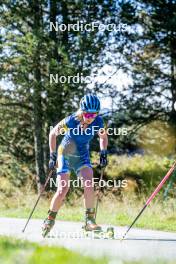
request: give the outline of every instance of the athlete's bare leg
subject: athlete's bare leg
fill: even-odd
[[[69,179],[69,173],[61,173],[61,174],[57,176],[57,184],[58,184],[56,193],[54,195],[51,201],[50,207],[50,211],[57,212],[60,208],[65,197],[69,189],[68,183]]]
[[[87,167],[80,169],[80,175],[83,181],[84,187],[84,199],[86,211],[85,212],[85,227],[84,227],[86,231],[101,231],[101,227],[96,224],[95,220],[95,216],[94,199],[94,195],[93,176],[93,172],[92,168],[88,167]]]
[[[80,173],[79,173],[83,181],[84,189],[84,199],[85,207],[88,208],[93,208],[94,206],[94,194],[93,177],[93,172],[92,168],[88,167],[87,167],[80,169]]]

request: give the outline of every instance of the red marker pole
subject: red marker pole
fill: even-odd
[[[123,240],[124,239],[126,235],[132,227],[143,212],[145,209],[150,203],[160,190],[169,177],[171,176],[174,171],[176,167],[176,160],[170,169],[160,183],[148,199],[145,204],[141,211],[139,213],[130,226],[123,236],[121,240]]]

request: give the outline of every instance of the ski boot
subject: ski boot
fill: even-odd
[[[86,208],[85,219],[85,226],[83,226],[84,234],[85,236],[89,236],[90,233],[94,233],[92,234],[97,235],[101,233],[102,232],[102,228],[98,225],[96,224],[95,219],[95,209],[93,208],[88,208],[87,210]]]
[[[57,213],[58,212],[54,212],[49,210],[48,212],[48,216],[44,221],[42,228],[42,236],[44,237],[48,236],[47,235],[50,231],[54,225],[55,224],[55,220]]]

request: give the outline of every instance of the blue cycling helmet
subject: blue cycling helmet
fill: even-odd
[[[91,113],[98,112],[100,111],[100,102],[97,96],[92,94],[87,94],[89,95],[86,95],[81,99],[80,104],[80,109],[83,111]]]

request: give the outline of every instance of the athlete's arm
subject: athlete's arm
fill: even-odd
[[[50,153],[56,152],[56,139],[58,135],[62,134],[63,130],[66,131],[67,129],[67,127],[65,123],[65,119],[64,119],[61,121],[50,131],[49,136],[49,141]]]
[[[107,153],[108,137],[105,129],[103,129],[103,132],[99,132],[98,134],[100,139],[100,165],[103,169],[104,168],[106,167],[108,163],[107,157]]]
[[[54,169],[56,165],[57,158],[56,147],[56,138],[60,133],[61,135],[61,129],[67,130],[67,127],[65,119],[64,119],[61,121],[50,131],[49,136],[49,140],[50,156],[49,165],[49,169]]]
[[[56,137],[57,137],[54,131],[52,130],[54,130],[53,128],[50,132],[49,137],[49,141],[50,153],[55,152],[56,152]]]

